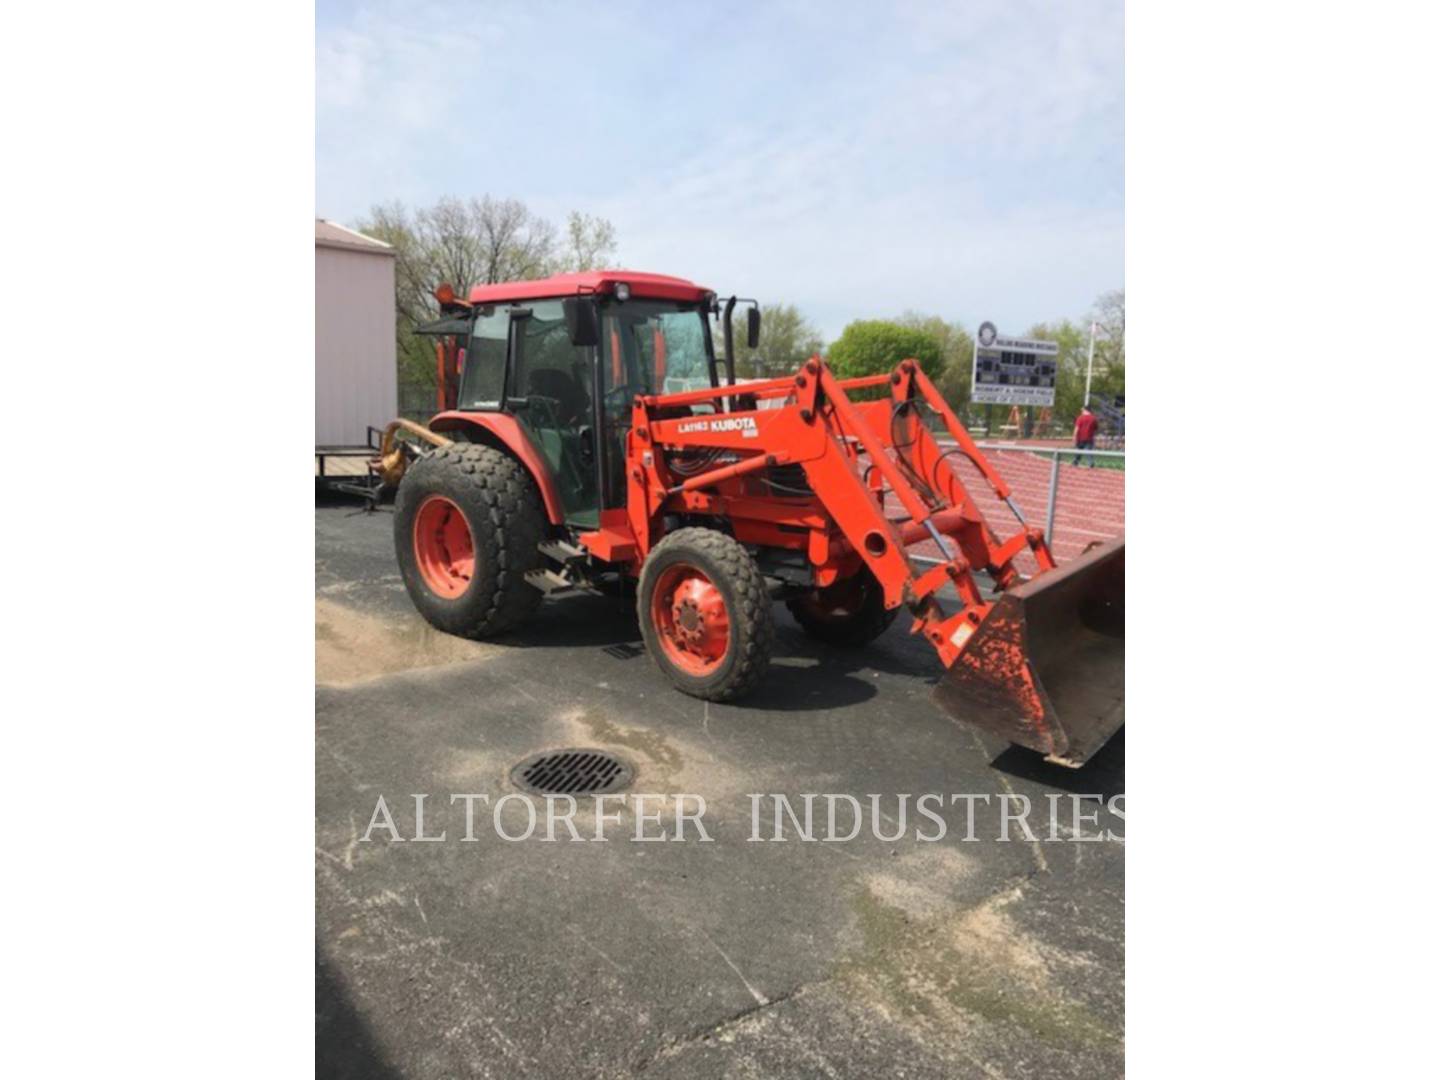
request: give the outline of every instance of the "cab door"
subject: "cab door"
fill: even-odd
[[[505,390],[505,409],[518,419],[550,467],[558,488],[567,521],[580,526],[597,527],[600,503],[599,467],[595,423],[594,349],[572,345],[560,300],[543,300],[510,309],[509,347],[510,361]]]

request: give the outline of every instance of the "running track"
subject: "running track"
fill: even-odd
[[[1072,457],[1063,457],[1060,470],[1052,551],[1057,561],[1062,564],[1079,555],[1089,543],[1124,536],[1124,471],[1071,465]],[[983,450],[991,464],[1012,488],[1012,495],[1029,525],[1044,528],[1051,466],[1051,458],[1022,450]],[[1020,527],[1007,506],[995,497],[982,477],[964,458],[954,454],[947,460],[958,463],[957,470],[984,515],[1003,539]],[[1034,573],[1034,563],[1027,550],[1017,562],[1023,573]],[[933,557],[939,554],[932,542],[912,547],[913,552]]]

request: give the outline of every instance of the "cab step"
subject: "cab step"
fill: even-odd
[[[524,575],[526,582],[548,596],[577,589],[580,584],[566,574],[550,568],[542,568],[529,571]]]
[[[570,560],[584,557],[589,553],[582,547],[575,545],[564,539],[557,538],[543,542],[537,546],[541,553],[562,564]]]

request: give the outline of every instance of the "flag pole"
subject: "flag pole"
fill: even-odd
[[[1084,401],[1084,405],[1088,407],[1090,403],[1096,330],[1096,323],[1092,319],[1087,367]]]

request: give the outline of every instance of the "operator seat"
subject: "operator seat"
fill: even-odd
[[[568,426],[584,424],[589,415],[590,399],[584,388],[572,374],[562,369],[542,368],[530,372],[528,380],[528,393],[552,399],[559,403],[558,421]]]

